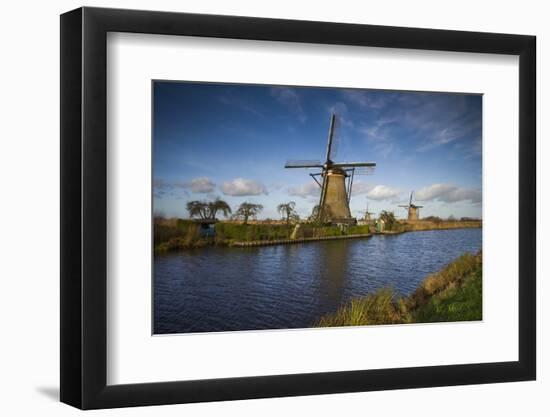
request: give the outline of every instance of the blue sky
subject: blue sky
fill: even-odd
[[[244,201],[263,204],[264,209],[259,218],[280,218],[275,207],[282,202],[295,201],[299,215],[306,217],[318,201],[319,189],[308,174],[313,170],[283,168],[288,159],[322,160],[325,155],[330,114],[334,112],[339,120],[336,136],[338,145],[334,161],[373,161],[378,164],[372,175],[356,175],[350,205],[353,216],[362,216],[368,202],[370,212],[394,211],[397,217],[406,217],[406,210],[397,206],[407,202],[411,191],[415,192],[414,203],[425,206],[420,213],[422,217],[431,215],[481,217],[482,161],[481,157],[482,125],[482,99],[480,95],[329,88],[174,82],[155,81],[153,85],[153,204],[155,213],[167,216],[187,217],[185,206],[189,200],[209,200],[219,197],[227,201],[234,210]]]

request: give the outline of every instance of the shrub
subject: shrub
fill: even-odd
[[[222,235],[224,240],[229,241],[242,241],[265,240],[289,239],[292,230],[292,226],[288,226],[284,224],[244,224],[220,222],[216,224],[216,239],[221,239]]]
[[[312,233],[312,237],[324,237],[339,236],[344,235],[342,231],[339,227],[335,226],[323,226],[319,227],[314,227]]]
[[[353,299],[348,306],[341,308],[334,314],[322,317],[316,325],[320,327],[329,327],[352,326],[378,324],[392,324],[401,322],[401,316],[397,304],[393,302],[394,292],[390,289],[381,289],[376,292],[365,297]]]
[[[351,235],[358,234],[368,234],[370,231],[370,226],[368,225],[354,225],[356,226],[352,226],[348,227],[347,234]]]

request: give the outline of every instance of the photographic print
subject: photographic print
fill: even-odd
[[[153,80],[152,84],[153,212],[153,334],[168,334],[471,321],[482,321],[482,98],[480,94],[217,83]]]

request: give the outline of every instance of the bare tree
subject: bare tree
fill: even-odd
[[[308,218],[309,221],[316,222],[319,220],[319,205],[315,205],[312,210],[311,214]]]
[[[329,206],[325,206],[321,213],[319,205],[315,205],[312,210],[312,212],[308,219],[310,221],[316,223],[322,224],[326,223],[328,219],[332,218],[332,214]]]
[[[291,201],[287,203],[282,203],[277,206],[277,211],[282,215],[284,220],[286,221],[287,225],[289,225],[291,221],[295,221],[299,220],[299,217],[295,209],[296,203],[293,201]]]
[[[218,198],[216,198],[216,200],[208,203],[209,218],[211,219],[215,219],[217,214],[220,210],[223,214],[225,218],[226,217],[232,212],[230,206],[224,201]]]
[[[188,202],[186,206],[188,212],[191,218],[196,217],[205,220],[215,220],[217,213],[221,211],[226,217],[231,213],[231,209],[229,205],[224,201],[218,198],[212,202],[199,201],[197,200]]]
[[[193,200],[195,201],[190,201],[186,204],[186,208],[191,218],[196,217],[203,219],[209,219],[210,211],[208,207],[208,203],[203,201]]]
[[[238,217],[243,219],[244,224],[247,224],[249,218],[254,217],[263,210],[263,206],[260,204],[255,204],[247,202],[243,202],[239,207],[235,214]]]

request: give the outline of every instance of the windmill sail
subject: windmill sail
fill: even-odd
[[[285,163],[285,168],[322,168],[323,164],[318,160],[290,160]]]
[[[336,115],[332,114],[330,120],[327,148],[326,155],[326,162],[331,161],[331,156],[333,141],[334,132],[335,124],[335,116]]]
[[[340,162],[338,163],[333,163],[332,166],[335,167],[343,168],[350,167],[375,167],[377,163],[373,162]]]
[[[339,149],[342,142],[342,128],[341,130],[342,125],[341,121],[338,115],[334,114],[334,119],[332,131],[332,142],[330,154],[330,160],[333,161],[337,158]]]

